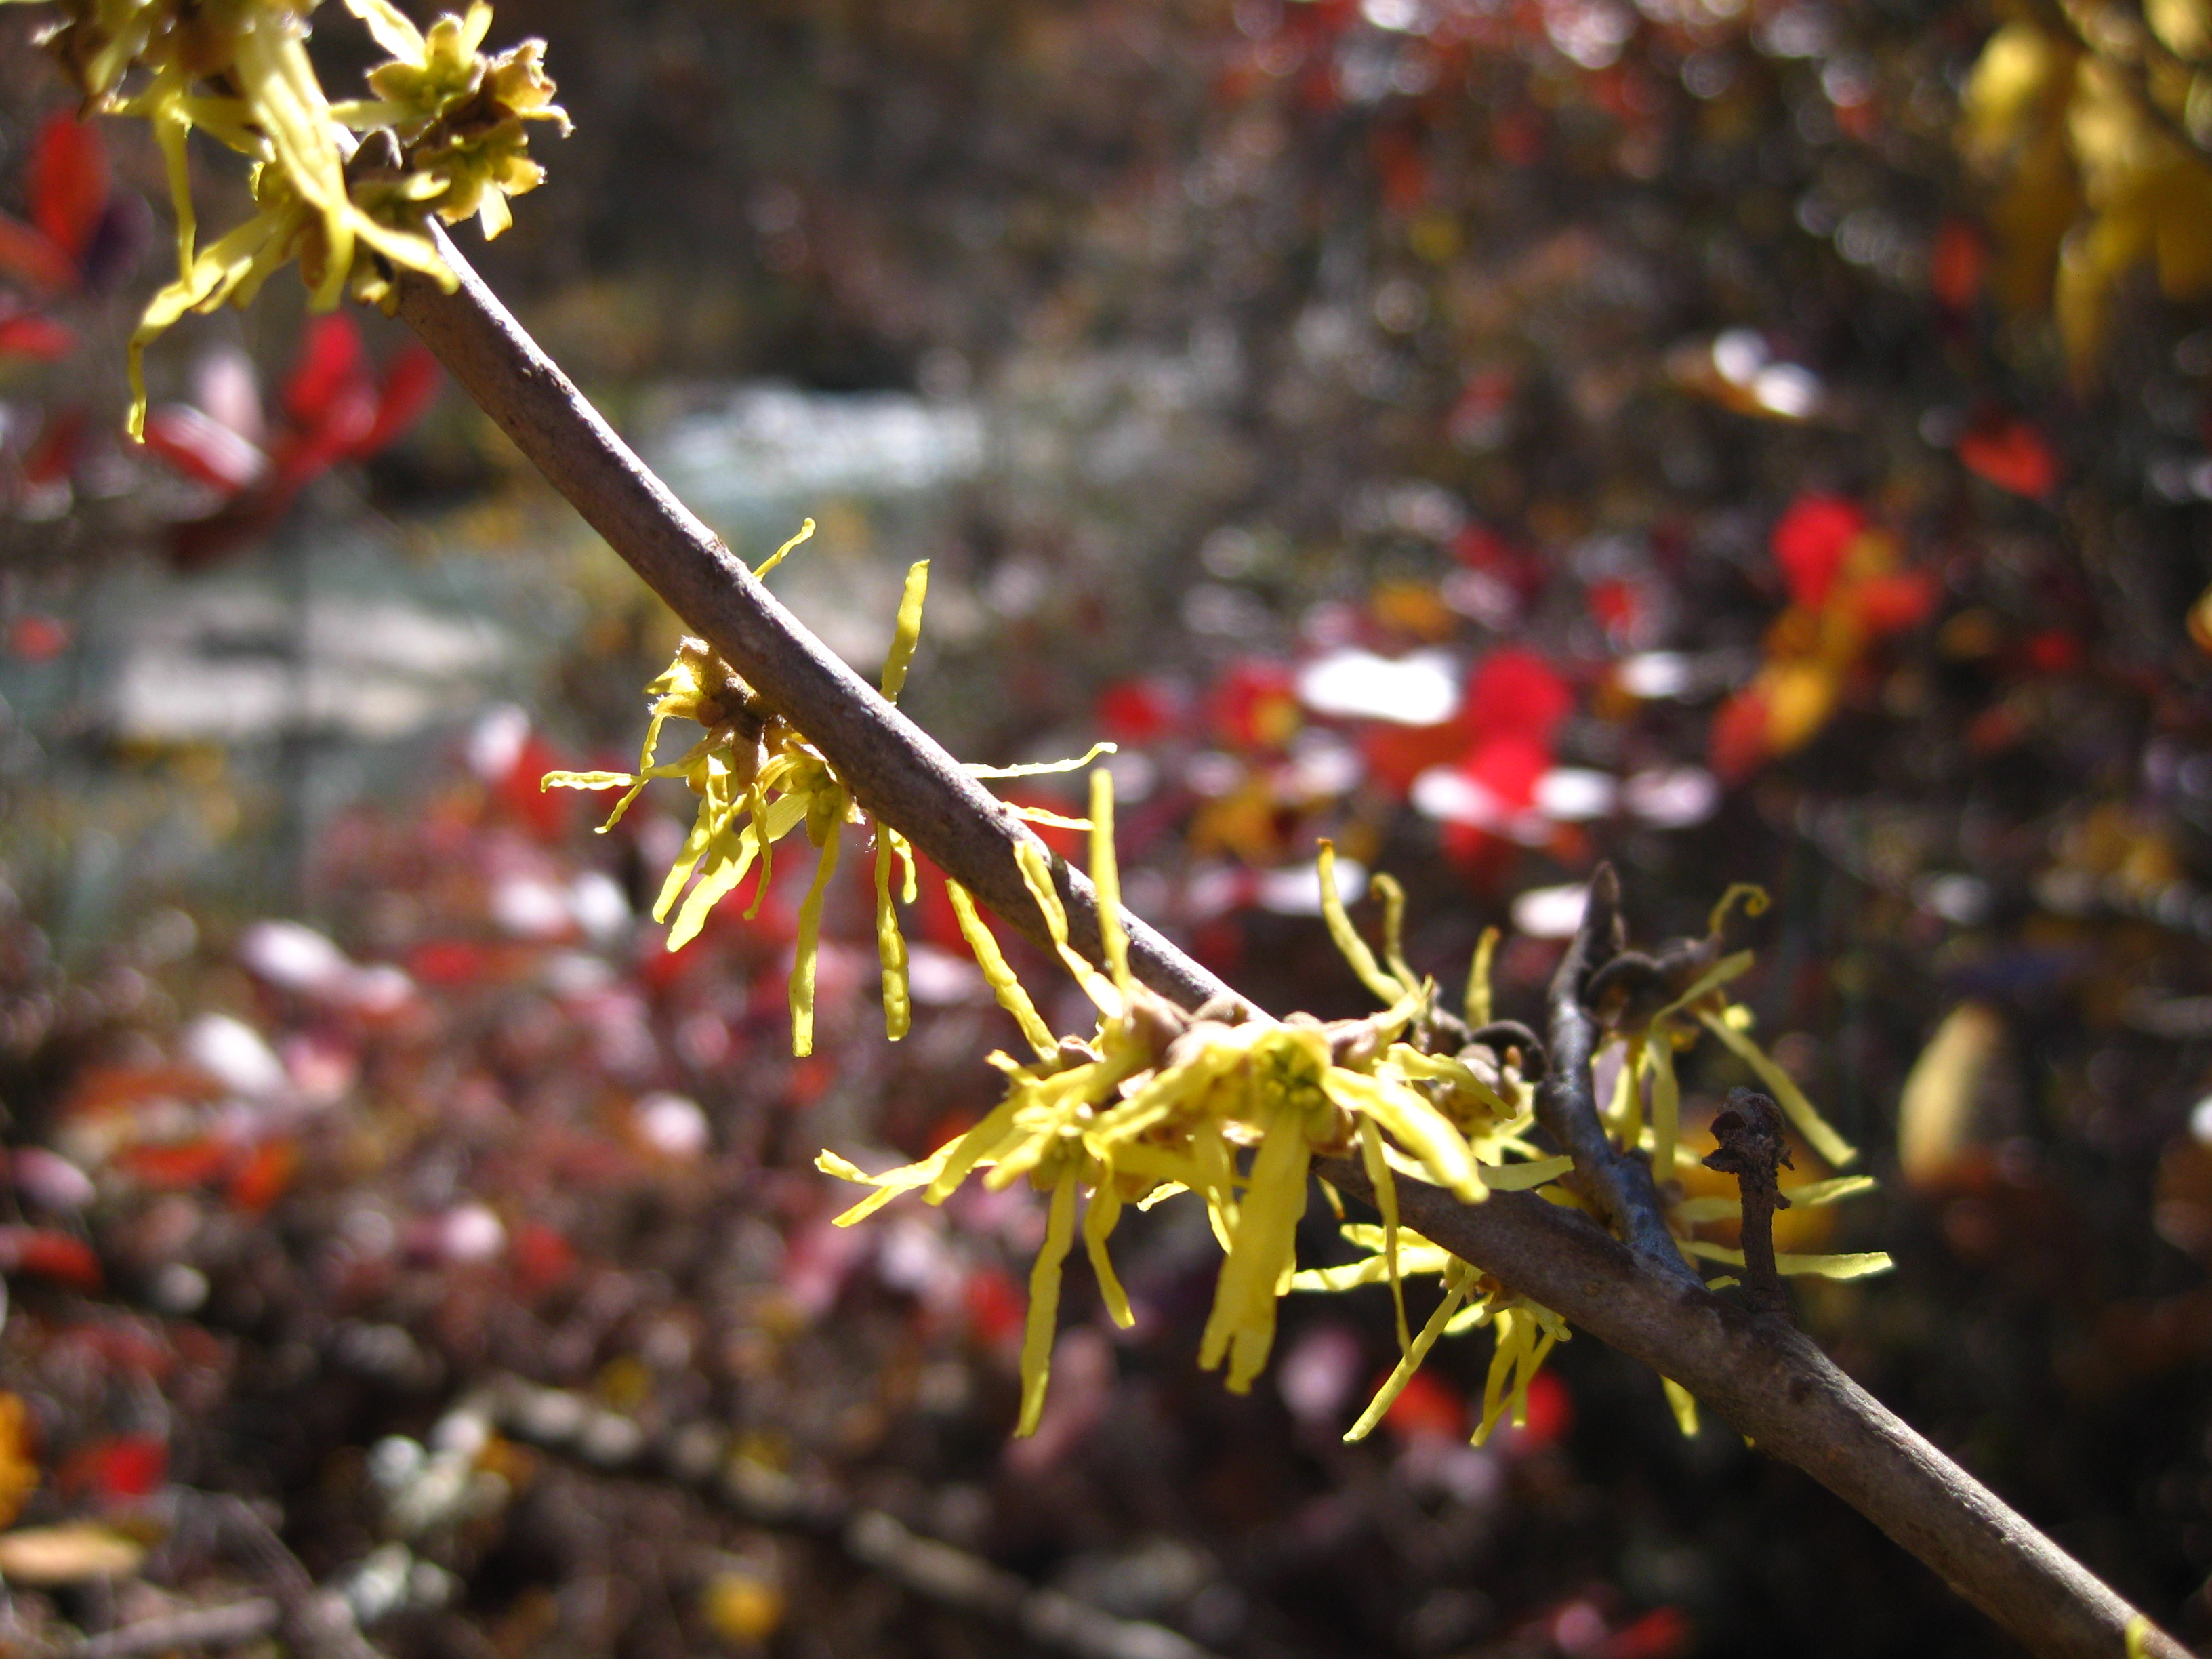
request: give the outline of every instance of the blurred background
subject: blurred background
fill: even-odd
[[[1409,957],[1455,997],[1480,931],[1500,926],[1499,1012],[1533,1019],[1594,863],[1615,860],[1640,940],[1694,933],[1731,881],[1771,890],[1745,991],[1765,1042],[1867,1156],[1880,1195],[1785,1218],[1801,1247],[1891,1250],[1892,1275],[1800,1289],[1800,1317],[1848,1370],[2179,1635],[2212,1639],[2212,715],[2211,501],[2212,16],[2195,0],[2023,7],[1759,0],[508,0],[491,42],[539,33],[575,126],[505,238],[464,250],[678,495],[756,562],[811,515],[821,527],[772,585],[839,652],[873,672],[910,559],[933,562],[922,647],[902,703],[964,759],[1032,761],[1114,740],[1127,900],[1263,1005],[1337,1016],[1367,1006],[1316,916],[1316,838],[1409,890]],[[627,765],[679,626],[385,319],[309,316],[288,276],[248,313],[187,319],[153,351],[150,443],[125,446],[121,344],[169,257],[160,159],[135,127],[82,127],[33,40],[40,8],[0,9],[0,1255],[12,1304],[0,1344],[0,1639],[19,1652],[261,1596],[306,1646],[341,1639],[294,1616],[319,1584],[392,1655],[854,1655],[1590,1656],[2002,1654],[2014,1650],[1856,1516],[1715,1422],[1684,1438],[1652,1377],[1584,1337],[1550,1362],[1527,1429],[1468,1445],[1487,1342],[1445,1344],[1368,1443],[1338,1442],[1395,1354],[1387,1297],[1290,1300],[1271,1373],[1240,1400],[1192,1365],[1216,1258],[1204,1224],[1170,1206],[1126,1227],[1136,1328],[1116,1333],[1073,1263],[1043,1431],[1010,1443],[1025,1276],[1042,1218],[1026,1191],[893,1208],[850,1233],[813,1156],[918,1157],[991,1103],[986,1052],[1012,1041],[937,894],[913,910],[915,1031],[882,1042],[864,860],[832,895],[816,1059],[791,1059],[783,980],[810,860],[786,858],[754,923],[727,905],[678,953],[646,915],[692,804],[665,783],[602,837],[597,799],[538,790],[548,768]],[[313,48],[337,97],[371,57],[352,20],[326,7]],[[243,216],[243,180],[215,150],[194,153],[205,222]],[[1746,1075],[1702,1047],[1684,1060],[1693,1121]],[[1316,1204],[1301,1254],[1341,1251]]]

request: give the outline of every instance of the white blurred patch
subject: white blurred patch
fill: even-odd
[[[1282,780],[1297,797],[1334,799],[1354,788],[1364,775],[1364,766],[1357,749],[1323,732],[1302,733]]]
[[[1417,810],[1437,821],[1469,826],[1528,845],[1540,845],[1550,839],[1552,822],[1538,811],[1516,811],[1478,781],[1455,768],[1436,767],[1421,773],[1414,781],[1410,798]]]
[[[480,1263],[494,1260],[503,1251],[507,1240],[506,1228],[494,1212],[479,1202],[456,1206],[440,1218],[436,1232],[440,1251],[446,1259],[455,1263]]]
[[[506,933],[526,939],[552,939],[568,932],[574,921],[567,895],[560,887],[542,880],[514,876],[495,883],[489,905],[494,922]]]
[[[1425,650],[1392,659],[1360,648],[1344,648],[1328,653],[1303,666],[1295,684],[1298,699],[1316,713],[1334,718],[1377,720],[1413,727],[1442,724],[1458,712],[1461,696],[1457,668],[1448,653]]]
[[[44,1147],[28,1146],[18,1149],[13,1155],[11,1171],[16,1188],[27,1198],[48,1209],[76,1211],[90,1203],[96,1191],[91,1179],[72,1162]]]
[[[586,871],[576,877],[568,888],[569,910],[578,926],[592,939],[604,942],[621,937],[635,919],[628,899],[618,882],[602,871]]]
[[[639,1138],[655,1151],[672,1158],[694,1158],[705,1152],[710,1141],[710,1127],[703,1109],[691,1098],[665,1091],[643,1097],[633,1107],[633,1122]]]
[[[1587,903],[1587,888],[1582,884],[1530,889],[1516,898],[1510,909],[1513,929],[1525,935],[1540,939],[1562,939],[1571,937],[1581,922]]]
[[[947,1006],[988,1000],[989,988],[981,971],[969,958],[925,943],[913,943],[908,947],[908,975],[910,997],[915,1003],[926,1006]]]
[[[1632,775],[1623,787],[1623,802],[1628,812],[1656,829],[1682,829],[1707,820],[1717,809],[1722,793],[1717,779],[1702,767],[1648,769]]]
[[[240,937],[237,949],[238,959],[246,969],[280,988],[305,994],[327,995],[345,983],[354,971],[354,964],[327,936],[299,922],[283,920],[266,920],[252,924]]]
[[[390,964],[358,965],[324,934],[300,922],[273,918],[252,924],[241,935],[236,951],[240,964],[267,982],[286,991],[329,1005],[374,1014],[391,1013],[404,1004],[416,993],[413,981],[403,969]]]
[[[507,777],[519,760],[530,732],[530,720],[526,711],[514,703],[502,703],[488,709],[471,728],[465,746],[466,761],[472,773],[489,782]]]
[[[1695,678],[1691,660],[1684,653],[1662,651],[1640,653],[1624,659],[1615,665],[1615,683],[1629,695],[1646,701],[1677,697],[1693,688]]]
[[[199,1016],[185,1028],[180,1048],[187,1061],[236,1094],[250,1098],[266,1098],[283,1091],[289,1080],[278,1057],[258,1031],[232,1016],[211,1012]]]
[[[1584,822],[1603,817],[1613,811],[1620,793],[1617,781],[1608,775],[1589,769],[1553,768],[1540,777],[1534,788],[1535,810],[1554,822]]]
[[[1260,874],[1255,901],[1262,908],[1279,914],[1296,915],[1318,915],[1322,914],[1322,890],[1317,867],[1307,863]],[[1349,906],[1365,894],[1368,875],[1364,866],[1353,860],[1340,858],[1335,864],[1335,878],[1339,896]]]

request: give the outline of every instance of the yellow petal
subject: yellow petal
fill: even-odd
[[[1695,1397],[1686,1389],[1669,1378],[1662,1377],[1662,1381],[1668,1401],[1684,1437],[1695,1437],[1699,1431],[1698,1408]]]
[[[1016,1437],[1033,1435],[1041,1419],[1054,1334],[1062,1264],[1073,1239],[1076,1171],[1071,1167],[1055,1183],[1049,1209],[1045,1238],[1030,1274],[1030,1298],[1020,1360],[1022,1400]]]
[[[1492,1007],[1491,981],[1492,963],[1501,933],[1496,927],[1486,927],[1475,948],[1463,998],[1464,1018],[1471,1030],[1477,1030],[1491,1023]]]
[[[1383,972],[1368,946],[1354,929],[1340,897],[1335,878],[1335,854],[1332,840],[1323,838],[1319,842],[1317,864],[1322,914],[1333,940],[1364,984],[1386,1005],[1394,1005],[1412,987],[1402,985]]]
[[[842,837],[833,827],[823,841],[813,881],[800,907],[798,921],[794,962],[790,978],[789,997],[793,1026],[793,1054],[802,1058],[812,1053],[815,982],[821,914],[830,880],[836,870]]]
[[[765,577],[795,548],[808,539],[815,532],[816,524],[812,518],[806,518],[798,532],[778,548],[753,574],[757,580]]]
[[[976,913],[971,896],[957,883],[947,878],[946,886],[960,930],[1000,1006],[1014,1017],[1038,1056],[1048,1059],[1056,1052],[1058,1044],[1002,954],[994,937]]]
[[[1342,1437],[1347,1444],[1364,1439],[1381,1420],[1417,1370],[1468,1293],[1474,1273],[1464,1262],[1457,1262],[1446,1273],[1446,1295],[1353,1425]]]
[[[930,562],[924,559],[909,566],[896,617],[893,641],[888,653],[880,683],[884,696],[895,702],[901,691],[918,643]]]
[[[1110,742],[1095,743],[1083,756],[1068,760],[1018,764],[1001,767],[968,763],[963,768],[969,775],[980,779],[1005,779],[1063,773],[1081,769],[1103,755],[1118,752],[1117,745]]]
[[[1084,1235],[1087,1254],[1102,1297],[1115,1323],[1124,1330],[1134,1325],[1133,1313],[1108,1254],[1107,1243],[1124,1203],[1115,1188],[1111,1170],[1103,1175],[1088,1200],[1084,1219]]]
[[[876,912],[878,952],[883,971],[883,995],[887,1036],[891,1042],[902,1039],[911,1028],[911,1005],[908,978],[908,952],[898,926],[891,894],[891,876],[894,854],[888,834],[879,829],[875,859]]]
[[[1114,836],[1114,787],[1110,773],[1102,767],[1091,774],[1091,872],[1096,893],[1102,948],[1110,975],[1117,988],[1127,988],[1133,983],[1127,960],[1127,942],[1120,915],[1121,902]]]
[[[1747,1035],[1722,1018],[1701,1011],[1698,1017],[1704,1024],[1748,1064],[1814,1150],[1831,1165],[1844,1166],[1855,1161],[1858,1153],[1820,1115],[1796,1082]]]

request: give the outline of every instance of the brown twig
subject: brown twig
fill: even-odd
[[[2058,1659],[2118,1659],[2130,1637],[2151,1659],[2189,1659],[2185,1650],[1840,1372],[1802,1336],[1778,1322],[1753,1319],[1712,1294],[1651,1236],[1638,1182],[1651,1182],[1642,1160],[1579,1153],[1595,1029],[1571,975],[1553,998],[1553,1073],[1583,1092],[1551,1101],[1549,1114],[1637,1249],[1533,1194],[1499,1193],[1471,1207],[1416,1181],[1399,1183],[1401,1214],[1430,1237],[1689,1389],[1769,1452],[1803,1468],[1862,1510],[2035,1651]],[[439,245],[462,282],[450,296],[420,278],[402,280],[399,313],[495,421],[676,612],[815,740],[854,794],[1012,925],[1040,939],[1042,921],[1020,883],[1012,849],[1028,832],[938,747],[796,623],[626,447],[507,313],[441,234]],[[1128,917],[1133,967],[1149,985],[1188,1007],[1233,992],[1151,929]],[[1610,950],[1614,889],[1607,872],[1592,887],[1593,921],[1578,938],[1580,975]],[[1096,954],[1096,901],[1086,881],[1054,863],[1079,947]],[[1316,1170],[1346,1191],[1372,1197],[1358,1164],[1329,1158]]]
[[[1676,1285],[1702,1286],[1702,1278],[1686,1263],[1667,1224],[1649,1162],[1639,1152],[1616,1148],[1604,1129],[1596,1104],[1591,1065],[1599,1041],[1599,1023],[1583,999],[1589,979],[1620,949],[1618,880],[1610,865],[1601,865],[1590,880],[1583,918],[1553,976],[1548,994],[1549,1066],[1538,1096],[1538,1120],[1574,1163],[1575,1185],[1650,1269]]]
[[[1745,1264],[1742,1281],[1747,1300],[1755,1311],[1787,1318],[1790,1304],[1776,1265],[1771,1220],[1776,1211],[1790,1206],[1778,1188],[1778,1168],[1794,1165],[1778,1106],[1766,1096],[1741,1087],[1732,1090],[1725,1109],[1716,1116],[1711,1128],[1719,1146],[1704,1159],[1705,1167],[1737,1176],[1741,1204],[1741,1248]]]

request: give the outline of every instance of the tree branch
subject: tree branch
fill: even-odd
[[[805,628],[633,453],[490,292],[441,229],[432,227],[441,253],[461,281],[450,296],[423,276],[403,273],[398,313],[540,471],[672,610],[816,745],[861,805],[895,828],[979,900],[1049,953],[1051,941],[1012,855],[1018,843],[1038,839],[944,750]],[[1125,909],[1132,969],[1156,991],[1188,1006],[1233,991]],[[1067,908],[1072,943],[1093,960],[1101,959],[1095,896],[1087,878],[1053,855],[1054,881]]]
[[[2060,1659],[2119,1659],[2124,1652],[2189,1659],[2185,1651],[1843,1374],[1800,1334],[1733,1307],[1664,1263],[1644,1223],[1635,1172],[1651,1181],[1641,1160],[1582,1156],[1583,1108],[1596,1027],[1580,1006],[1581,976],[1609,941],[1614,893],[1605,874],[1594,885],[1568,1018],[1555,981],[1552,1075],[1583,1091],[1551,1099],[1548,1119],[1639,1246],[1634,1252],[1583,1218],[1530,1194],[1499,1193],[1473,1206],[1415,1180],[1399,1182],[1401,1213],[1422,1233],[1691,1390],[1766,1450],[1804,1469],[1860,1510],[2036,1652]],[[1042,921],[1021,884],[1012,850],[1029,833],[944,751],[805,630],[632,453],[497,301],[441,232],[438,245],[462,284],[451,296],[411,275],[400,281],[399,313],[532,461],[672,608],[814,741],[857,798],[1018,930],[1043,943]],[[1229,991],[1216,977],[1125,911],[1133,969],[1152,988],[1188,1007]],[[1087,880],[1054,860],[1077,946],[1097,958],[1096,902]],[[1315,1168],[1341,1189],[1373,1197],[1358,1163],[1329,1158]]]
[[[1703,1287],[1703,1279],[1686,1263],[1667,1224],[1649,1161],[1639,1151],[1616,1148],[1604,1129],[1596,1104],[1591,1066],[1600,1039],[1598,1023],[1583,1000],[1589,980],[1621,950],[1618,879],[1610,864],[1600,864],[1589,884],[1584,915],[1548,988],[1549,1066],[1537,1098],[1539,1121],[1575,1162],[1574,1181],[1648,1269],[1679,1285]]]

